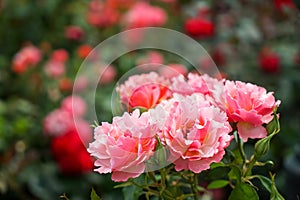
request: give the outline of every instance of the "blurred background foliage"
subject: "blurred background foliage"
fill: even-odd
[[[69,175],[63,173],[51,150],[51,142],[53,138],[46,136],[43,125],[44,118],[55,109],[59,108],[62,100],[72,94],[72,88],[76,73],[84,59],[93,48],[108,37],[128,29],[149,26],[160,26],[186,33],[202,44],[212,57],[224,77],[229,79],[247,81],[266,87],[270,91],[274,91],[275,96],[282,101],[280,108],[281,133],[274,140],[271,151],[267,157],[277,163],[271,168],[277,175],[279,189],[287,196],[290,192],[288,185],[289,176],[300,176],[289,167],[292,163],[285,164],[286,157],[292,158],[295,153],[294,146],[299,145],[300,114],[300,19],[299,0],[269,0],[265,1],[251,0],[224,0],[218,1],[206,0],[151,0],[145,1],[127,0],[71,0],[67,1],[53,0],[0,0],[0,199],[57,199],[64,194],[71,199],[88,199],[92,186],[105,199],[121,199],[122,190],[113,189],[114,184],[108,175],[99,175],[90,171]],[[107,72],[101,84],[101,94],[96,97],[98,117],[100,121],[110,121],[112,116],[110,108],[110,95],[119,77],[138,64],[151,61],[166,64],[175,63],[183,65],[190,71],[194,69],[182,60],[162,51],[151,50],[132,52],[121,57],[115,61]],[[213,199],[226,199],[226,192],[223,193]],[[200,60],[198,65],[205,65],[205,60]],[[36,49],[27,51],[28,46]],[[262,190],[261,199],[265,198]]]

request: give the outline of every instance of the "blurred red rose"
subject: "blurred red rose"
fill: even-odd
[[[71,25],[73,26],[70,26],[66,27],[65,32],[65,37],[68,39],[77,41],[82,39],[84,36],[84,32],[82,28],[77,26]]]
[[[293,0],[274,0],[274,4],[276,8],[277,9],[281,11],[284,11],[285,8],[294,9],[295,7],[295,3],[294,5]]]
[[[69,56],[69,53],[64,49],[58,49],[54,51],[53,52],[51,56],[51,60],[58,62],[60,62],[64,63],[68,60]]]
[[[72,90],[73,84],[71,79],[64,77],[65,78],[61,78],[59,81],[59,86],[60,90],[65,92],[70,91]]]
[[[194,37],[201,38],[205,38],[213,36],[214,32],[214,25],[211,21],[204,18],[191,18],[187,20],[184,25],[184,30],[185,28],[186,33]]]
[[[277,73],[280,69],[280,59],[279,55],[271,51],[270,49],[266,48],[260,53],[259,58],[259,63],[262,70],[269,73]]]
[[[93,49],[90,45],[81,45],[77,50],[77,55],[81,58],[83,59],[86,58]]]
[[[87,172],[92,171],[93,167],[93,161],[79,137],[77,132],[74,130],[69,132],[58,137],[56,137],[52,138],[51,143],[51,150],[54,158],[57,162],[59,166],[62,173],[69,175],[80,174]]]

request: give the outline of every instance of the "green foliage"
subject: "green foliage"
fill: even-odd
[[[237,184],[231,193],[229,197],[229,200],[243,200],[247,199],[250,200],[258,200],[259,198],[255,190],[251,185],[244,183],[239,183],[241,184]]]
[[[94,189],[95,188],[92,188],[91,195],[90,196],[91,200],[101,200],[101,199],[97,194]]]

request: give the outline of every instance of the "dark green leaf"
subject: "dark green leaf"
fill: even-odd
[[[92,189],[90,196],[91,200],[101,200],[101,199],[97,194],[93,188]]]
[[[239,182],[241,179],[241,175],[242,173],[240,168],[234,165],[231,165],[231,169],[229,173],[228,174],[229,179],[232,180],[237,180]]]
[[[229,181],[225,180],[217,180],[212,182],[206,187],[209,189],[215,189],[222,188],[229,184]]]
[[[230,167],[225,167],[225,166],[223,167],[217,167],[210,170],[209,170],[207,175],[206,178],[210,180],[214,180],[218,179],[227,178],[228,176],[229,170],[230,172]]]
[[[259,198],[254,188],[248,184],[244,183],[240,182],[242,183],[236,185],[236,186],[231,193],[228,200],[259,200]]]
[[[210,169],[213,169],[219,167],[225,167],[226,165],[222,162],[218,162],[220,163],[213,163],[210,165]]]
[[[122,189],[124,197],[124,200],[138,200],[139,198],[143,193],[142,188],[138,187],[134,185],[130,185],[132,186],[125,187]]]

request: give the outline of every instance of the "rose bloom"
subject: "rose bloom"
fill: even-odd
[[[205,74],[204,75],[200,75],[196,73],[189,73],[187,77],[187,81],[182,75],[176,77],[172,79],[172,84],[171,89],[174,93],[178,93],[184,95],[190,95],[194,93],[200,93],[204,95],[210,96],[215,98],[219,97],[221,93],[222,93],[224,88],[222,79],[221,81],[220,81]]]
[[[81,140],[78,135],[77,129],[74,129],[60,136],[51,139],[51,150],[54,158],[57,162],[62,173],[69,175],[74,175],[89,172],[93,170],[93,162],[91,157],[87,151]]]
[[[100,80],[99,80],[101,84],[106,84],[111,83],[114,79],[117,73],[115,67],[111,65],[108,65],[101,74],[101,76]]]
[[[152,72],[148,74],[143,74],[131,76],[125,83],[120,85],[117,90],[120,94],[121,102],[125,104],[129,108],[135,108],[139,107],[141,108],[148,109],[153,107],[161,101],[161,100],[169,98],[171,94],[170,90],[168,89],[169,81],[163,77],[159,76],[156,72]]]
[[[176,77],[180,75],[186,76],[188,72],[187,68],[183,65],[178,63],[170,63],[172,64],[168,64],[167,67],[165,67],[160,70],[160,74],[165,77],[170,79],[174,77]]]
[[[53,60],[51,60],[47,62],[44,69],[46,74],[47,75],[52,78],[56,78],[62,76],[64,73],[65,75],[65,67],[64,63],[55,61]]]
[[[93,49],[94,48],[89,45],[81,45],[77,50],[77,55],[81,58],[83,59],[86,58]]]
[[[12,70],[17,73],[22,73],[26,71],[28,67],[33,66],[40,62],[42,55],[40,50],[36,47],[32,45],[31,45],[21,49],[15,56],[12,63]]]
[[[281,11],[281,12],[285,10],[283,9],[290,8],[288,9],[293,9],[295,8],[295,4],[294,4],[293,0],[275,0],[273,1],[276,8],[277,9]]]
[[[162,64],[164,63],[164,58],[162,54],[156,51],[151,51],[146,54],[146,55],[142,57],[137,60],[137,65],[142,65],[151,63]]]
[[[260,54],[258,59],[259,61],[260,66],[263,71],[270,73],[275,73],[279,72],[280,68],[280,59],[279,55],[273,52],[267,48],[265,48]]]
[[[67,111],[63,109],[57,109],[53,111],[46,116],[43,122],[44,133],[49,136],[58,136],[70,131],[70,130],[74,129],[74,123],[72,115]]]
[[[77,41],[81,40],[84,36],[84,32],[81,27],[73,25],[71,26],[66,27],[65,32],[65,37],[68,39]]]
[[[112,173],[112,180],[120,182],[121,181],[126,181],[130,178],[135,178],[145,171],[145,162],[153,155],[157,142],[149,125],[149,116],[147,112],[140,115],[139,110],[135,110],[132,114],[124,113],[123,117],[114,117],[112,124],[104,122],[102,125],[97,127],[94,132],[94,142],[90,143],[88,150],[89,153],[96,158],[94,165],[99,168],[94,170],[100,173]]]
[[[263,124],[268,124],[273,118],[273,112],[279,105],[281,101],[275,101],[272,91],[267,93],[266,88],[260,87],[250,83],[246,83],[239,81],[231,81],[227,80],[225,83],[223,101],[222,105],[228,116],[231,122],[237,122],[238,133],[245,143],[249,138],[263,138],[267,136],[267,132]]]
[[[59,82],[59,89],[64,92],[71,91],[73,87],[73,83],[72,80],[66,77],[64,77],[60,79]]]
[[[73,90],[77,92],[80,92],[85,90],[89,85],[89,79],[87,77],[82,75],[83,76],[78,76],[75,81],[74,83]]]
[[[205,38],[213,36],[214,32],[214,24],[210,21],[204,18],[191,18],[186,21],[184,25],[184,30],[185,28],[186,33],[194,37],[201,38]]]
[[[61,108],[66,111],[70,113],[74,117],[80,117],[84,115],[86,111],[86,104],[84,100],[81,97],[74,95],[70,96],[69,96],[65,98],[64,98],[61,104]]]
[[[103,1],[99,0],[94,0],[92,1],[91,1],[89,6],[89,10],[87,14],[87,22],[92,25],[104,28],[110,26],[114,25],[118,22],[120,13],[114,8],[107,6]]]
[[[165,24],[167,20],[167,16],[165,12],[162,8],[153,6],[145,2],[137,2],[124,16],[123,21],[127,28],[136,28],[154,26],[161,26]]]
[[[179,171],[184,170],[190,170],[196,173],[199,173],[204,170],[209,169],[211,163],[221,161],[225,153],[225,149],[229,144],[232,138],[229,134],[232,130],[225,112],[221,111],[218,107],[213,106],[201,93],[196,93],[189,96],[185,96],[174,94],[174,97],[159,104],[155,109],[159,109],[160,105],[167,112],[163,133],[161,138],[170,150],[171,157],[168,159],[175,164],[175,170]]]
[[[64,49],[58,49],[54,51],[53,52],[51,56],[51,60],[54,61],[64,63],[68,60],[69,56],[69,53]]]

